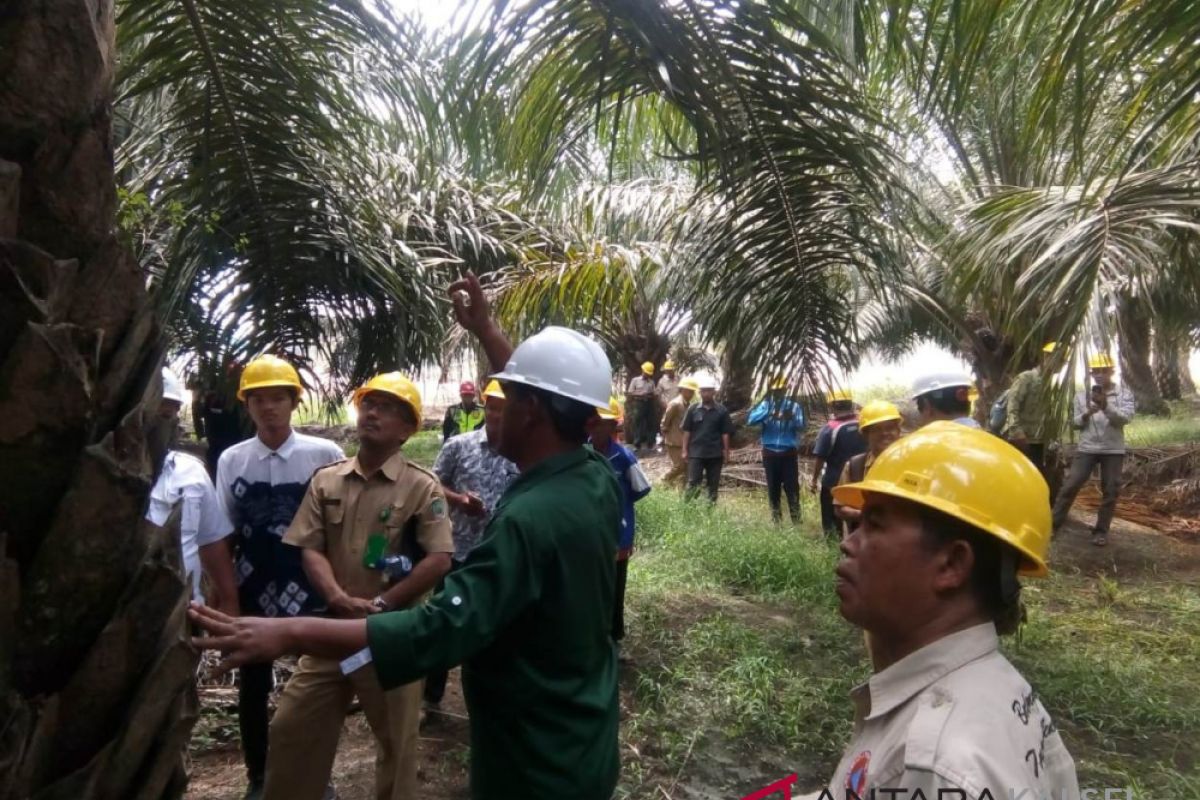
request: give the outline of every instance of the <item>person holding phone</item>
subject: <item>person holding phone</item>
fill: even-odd
[[[1134,416],[1135,404],[1131,391],[1113,381],[1114,365],[1111,356],[1105,353],[1094,356],[1089,360],[1091,384],[1075,396],[1072,424],[1081,434],[1068,476],[1057,497],[1053,509],[1053,528],[1056,533],[1061,528],[1080,489],[1098,466],[1100,471],[1102,499],[1092,533],[1092,544],[1105,547],[1119,495],[1121,474],[1125,452],[1124,427]]]

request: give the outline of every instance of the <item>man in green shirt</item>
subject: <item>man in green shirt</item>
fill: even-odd
[[[606,459],[584,448],[586,420],[607,401],[612,371],[601,347],[574,331],[551,326],[513,351],[491,317],[479,282],[470,275],[450,287],[458,321],[480,339],[503,387],[507,399],[498,450],[522,471],[500,501],[484,537],[460,568],[446,578],[445,589],[422,607],[373,615],[365,620],[231,618],[210,609],[192,607],[191,619],[209,632],[196,645],[224,652],[223,668],[268,659],[267,654],[299,653],[347,659],[344,670],[370,661],[385,689],[413,681],[428,672],[463,663],[464,692],[471,719],[471,785],[473,798],[568,798],[608,800],[615,789],[618,772],[618,707],[616,654],[610,637],[621,495]]]
[[[1007,406],[1002,436],[1025,455],[1045,477],[1045,448],[1044,425],[1048,415],[1046,389],[1048,379],[1053,373],[1056,342],[1050,342],[1043,345],[1041,365],[1017,374],[1007,393]]]

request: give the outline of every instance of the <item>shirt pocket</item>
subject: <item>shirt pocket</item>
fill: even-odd
[[[344,504],[340,499],[333,499],[327,498],[322,501],[322,520],[325,530],[327,536],[338,536],[342,533],[345,513]],[[336,500],[336,502],[331,502],[331,500]]]

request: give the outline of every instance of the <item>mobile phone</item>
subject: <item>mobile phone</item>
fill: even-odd
[[[1104,395],[1104,388],[1099,385],[1093,385],[1091,389],[1093,395]]]

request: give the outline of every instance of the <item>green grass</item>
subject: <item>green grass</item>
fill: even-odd
[[[1136,416],[1126,427],[1126,443],[1132,447],[1156,447],[1174,444],[1189,444],[1200,443],[1200,419],[1194,406],[1187,402],[1171,403],[1171,417]]]
[[[771,526],[762,496],[724,497],[716,509],[686,504],[673,492],[659,489],[639,505],[638,551],[631,564],[627,646],[638,668],[622,677],[632,706],[623,730],[625,759],[621,795],[629,797],[660,797],[674,782],[690,782],[721,796],[737,797],[795,770],[806,788],[816,787],[830,775],[851,731],[849,689],[869,675],[861,635],[838,616],[831,573],[837,552],[813,534],[811,523],[800,531]],[[1200,692],[1200,592],[1189,586],[1060,575],[1028,585],[1030,620],[1018,641],[1006,641],[1005,651],[1042,696],[1076,760],[1082,786],[1129,786],[1138,798],[1200,797]],[[806,500],[805,517],[814,521],[817,512]]]
[[[408,440],[403,449],[405,456],[412,461],[426,467],[432,467],[434,462],[441,447],[441,435],[439,431],[421,431]]]

